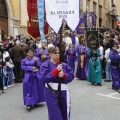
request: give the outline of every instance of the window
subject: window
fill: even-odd
[[[80,0],[80,10],[84,9],[83,8],[83,0]]]
[[[99,27],[102,27],[102,20],[103,19],[99,18]]]
[[[5,0],[0,0],[0,16],[6,16],[7,18],[7,10],[5,2]]]
[[[93,2],[93,12],[96,12],[96,4],[97,3]]]
[[[99,18],[103,19],[102,18],[102,6],[99,6]]]
[[[90,12],[90,0],[87,0],[86,3],[86,7],[87,5]]]
[[[112,29],[114,29],[114,20],[112,18]]]

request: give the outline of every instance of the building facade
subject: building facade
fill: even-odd
[[[0,0],[0,29],[1,33],[0,34],[6,34],[7,36],[12,35],[17,35],[21,33],[24,33],[26,31],[27,23],[27,8],[26,4],[27,0]]]
[[[116,27],[116,25],[115,14],[119,14],[120,13],[120,9],[119,4],[120,6],[120,1],[118,0],[79,0],[81,1],[80,4],[80,8],[82,11],[86,11],[87,5],[89,9],[89,11],[93,11],[96,12],[96,18],[97,16],[96,23],[96,27],[102,27],[102,26],[112,29]]]
[[[7,36],[11,35],[26,34],[27,34],[27,22],[28,18],[27,11],[27,0],[0,0],[0,34],[6,34]],[[116,26],[115,14],[119,14],[120,16],[120,9],[119,4],[120,6],[120,0],[80,0],[80,10],[83,10],[81,11],[86,12],[86,9],[88,5],[89,11],[95,11],[96,13],[97,20],[96,21],[96,27],[100,27],[104,26],[108,28],[115,28]]]

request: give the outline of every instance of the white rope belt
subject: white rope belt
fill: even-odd
[[[60,83],[48,83],[51,87],[53,90],[58,90],[58,84]],[[62,84],[61,82],[61,90],[69,90],[69,86],[66,84]],[[44,85],[48,88],[47,84]]]

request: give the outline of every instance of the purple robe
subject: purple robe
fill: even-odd
[[[72,41],[72,44],[75,45],[75,36],[73,32],[71,37]]]
[[[39,79],[40,77],[39,73],[40,67],[40,63],[41,65],[39,58],[38,61],[36,61],[35,63],[34,58],[30,59],[27,57],[26,58],[22,60],[21,65],[22,70],[24,70],[25,71],[23,83],[23,93],[24,101],[24,105],[34,105],[45,101],[44,96],[44,86],[43,82]],[[38,68],[38,71],[33,71],[33,66]]]
[[[57,65],[58,67],[58,64],[54,64],[49,60],[46,61],[41,65],[40,72],[41,79],[44,81],[46,87],[45,88],[45,99],[47,104],[49,117],[49,120],[70,120],[70,105],[69,90],[61,90],[61,105],[59,109],[58,104],[58,89],[55,90],[52,86],[51,86],[54,90],[54,94],[46,85],[47,83],[51,85],[52,84],[57,84],[57,88],[58,86],[58,85],[60,78],[58,76],[58,72],[55,76],[55,72]],[[66,77],[64,78],[62,78],[62,82],[61,86],[63,85],[67,85],[67,83],[69,83],[74,79],[74,75],[72,70],[67,64],[63,63],[62,64],[63,68],[63,72],[64,72]]]
[[[67,59],[67,63],[72,69],[74,72],[75,65],[76,53],[74,48],[70,49],[67,49],[66,53]]]
[[[88,48],[83,46],[82,44],[79,44],[77,48],[77,51],[76,51],[78,54],[78,64],[77,68],[76,77],[82,80],[86,80],[88,77],[88,62],[89,60],[87,56]],[[84,56],[84,60],[83,61],[81,61],[81,56],[83,55]],[[81,62],[82,62],[83,62],[83,67],[81,67]]]
[[[36,57],[37,57],[43,62],[47,60],[51,58],[50,57],[47,49],[43,48],[37,48],[34,54]],[[41,60],[40,50],[42,49],[43,50],[42,55],[46,55],[46,59],[44,59],[44,61]]]
[[[111,67],[112,83],[112,88],[117,89],[119,89],[120,87],[120,69],[119,71],[117,64],[118,66],[118,62],[120,62],[120,56],[118,52],[113,50],[111,50],[110,53]]]

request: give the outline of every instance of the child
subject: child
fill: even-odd
[[[74,72],[75,64],[76,55],[75,50],[72,43],[70,44],[69,45],[69,46],[67,50],[66,49],[67,61],[68,64],[72,69]]]
[[[1,70],[1,74],[3,77],[3,82],[2,80],[4,90],[7,89],[7,85],[6,82],[7,84],[8,75],[7,71],[6,62],[4,60],[1,64],[3,67],[3,76],[2,73],[2,67]]]
[[[8,75],[8,87],[11,87],[15,85],[13,83],[12,85],[13,74],[13,70],[14,66],[10,57],[7,57],[5,58],[6,62],[7,69]]]
[[[38,79],[40,78],[39,73],[40,66],[41,62],[40,62],[39,58],[38,58],[34,56],[34,52],[33,48],[27,48],[26,51],[27,57],[22,60],[21,65],[22,70],[24,70],[25,71],[23,83],[23,93],[24,101],[24,105],[26,105],[28,110],[30,110],[33,105],[36,105],[40,103],[45,101],[44,94],[44,86],[42,80]]]

